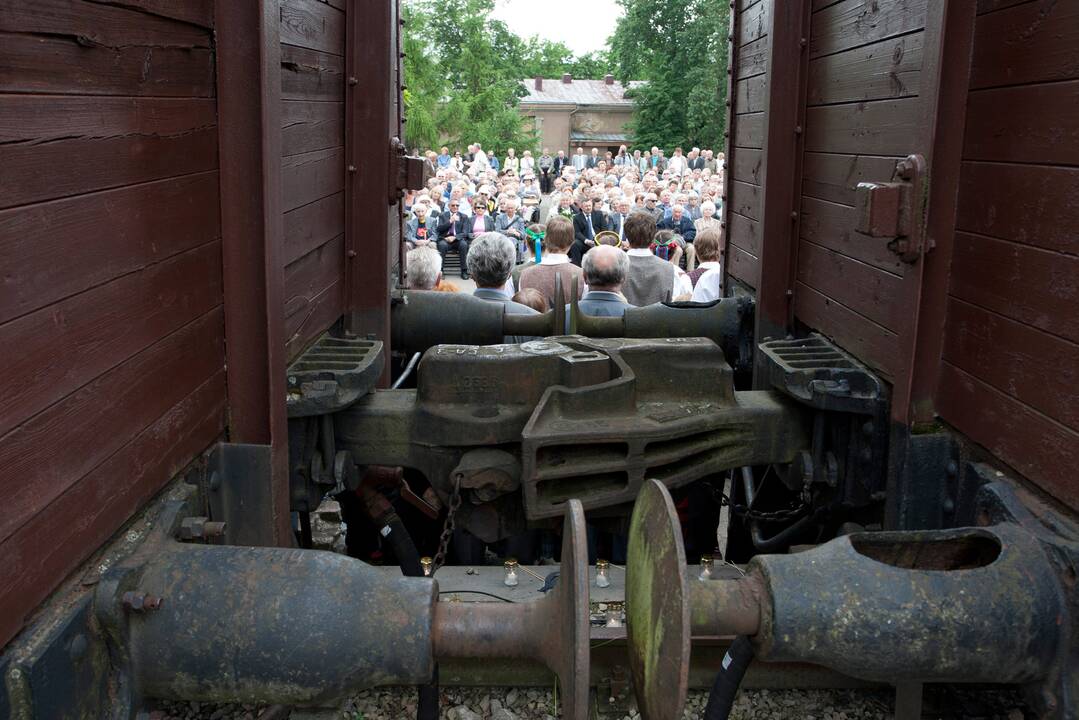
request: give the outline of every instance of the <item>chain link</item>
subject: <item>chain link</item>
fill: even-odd
[[[790,520],[800,517],[810,506],[803,497],[798,504],[781,510],[773,511],[765,511],[753,510],[741,504],[736,504],[724,493],[713,486],[712,491],[715,499],[721,507],[730,507],[732,514],[742,517],[748,520],[776,522]]]
[[[461,504],[460,477],[455,477],[453,491],[449,501],[447,514],[440,538],[439,548],[433,559],[431,575],[434,575],[445,563],[449,545],[455,526],[455,515]]]

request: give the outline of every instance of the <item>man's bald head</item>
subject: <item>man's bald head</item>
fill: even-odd
[[[582,264],[583,276],[589,290],[596,291],[621,292],[621,287],[625,280],[628,266],[628,259],[626,253],[614,246],[600,245],[589,250],[584,257]]]

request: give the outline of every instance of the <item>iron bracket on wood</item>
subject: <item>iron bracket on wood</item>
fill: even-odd
[[[271,476],[272,456],[271,445],[219,443],[211,455],[207,472],[208,496],[212,519],[227,523],[222,543],[230,545],[274,546],[272,488],[268,480]]]
[[[389,206],[395,204],[406,190],[418,190],[424,188],[431,176],[430,171],[423,159],[406,155],[406,146],[399,138],[395,137],[390,140],[390,181],[388,199]]]
[[[925,224],[926,201],[928,194],[928,177],[927,166],[924,156],[915,153],[898,162],[892,180],[888,182],[870,182],[860,183],[856,186],[857,232],[872,237],[893,237],[888,247],[905,262],[913,264],[932,248],[932,243],[926,241]]]

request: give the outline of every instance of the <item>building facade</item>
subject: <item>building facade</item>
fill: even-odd
[[[521,99],[519,106],[523,115],[531,120],[541,143],[540,148],[547,148],[554,154],[561,149],[569,155],[579,146],[587,153],[594,147],[602,153],[608,150],[616,152],[621,144],[631,145],[632,140],[628,126],[633,114],[634,101],[626,96],[626,91],[640,85],[639,81],[631,81],[627,87],[610,75],[601,80],[580,80],[567,74],[555,79],[538,78],[524,83],[529,95]]]

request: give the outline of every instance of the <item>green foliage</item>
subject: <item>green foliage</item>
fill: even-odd
[[[537,76],[556,78],[567,72],[578,78],[600,79],[614,66],[607,51],[592,52],[577,58],[564,43],[532,37],[526,40],[515,34],[502,22],[491,18],[495,0],[405,0],[402,13],[406,22],[402,38],[404,65],[405,136],[408,147],[437,147],[443,144],[463,151],[469,143],[478,142],[487,150],[502,154],[509,146],[517,149],[519,155],[525,149],[537,150],[537,137],[525,125],[516,107],[525,92],[520,81]]]
[[[643,79],[648,84],[634,91],[636,107],[632,128],[636,147],[658,146],[669,150],[676,146],[720,149],[725,122],[727,43],[729,3],[712,0],[619,0],[625,11],[609,43],[610,55],[620,80]]]
[[[480,142],[486,150],[502,153],[508,146],[522,149],[535,147],[536,139],[525,127],[517,109],[518,98],[522,92],[517,75],[525,54],[525,44],[501,22],[489,19],[494,7],[494,0],[409,0],[403,10],[406,22],[403,38],[405,57],[403,74],[406,87],[406,144],[410,146],[435,147],[444,144],[463,150],[469,143]]]

